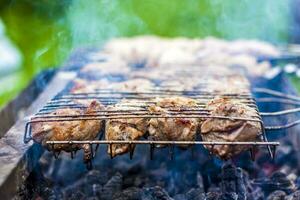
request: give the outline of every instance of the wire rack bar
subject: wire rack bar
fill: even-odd
[[[89,115],[84,115],[64,116],[49,116],[37,117],[37,119],[33,119],[28,123],[48,122],[63,121],[67,121],[96,120],[118,119],[124,119],[145,118],[193,118],[214,119],[235,120],[247,121],[260,122],[262,122],[259,116],[254,116],[258,118],[259,119],[251,118],[235,117],[219,116],[197,115],[192,115],[187,113],[186,115],[181,114],[179,115],[173,114],[175,115],[160,115],[162,114],[157,115],[153,114],[154,115],[134,115],[136,114],[130,115],[125,115],[127,116],[121,115],[109,116]]]
[[[292,109],[289,109],[280,111],[272,112],[260,112],[260,115],[263,116],[277,116],[290,114],[294,114],[300,112],[300,108],[296,108]]]
[[[274,96],[281,97],[287,99],[298,101],[300,101],[300,97],[295,95],[291,95],[280,92],[273,90],[265,88],[253,88],[253,92],[258,93],[262,93]]]
[[[298,106],[300,105],[300,102],[293,100],[281,98],[271,98],[267,97],[269,98],[258,98],[254,99],[257,101],[255,102],[262,103],[276,103],[287,104],[291,105]]]
[[[271,126],[267,126],[266,125],[265,130],[270,131],[281,130],[293,127],[300,124],[300,120],[295,120],[297,121],[290,122],[286,124],[282,125]]]
[[[122,140],[88,140],[86,141],[46,141],[46,144],[52,145],[55,144],[70,144],[68,145],[77,144],[147,144],[152,145],[150,144],[159,145],[169,145],[167,144],[176,145],[252,145],[257,146],[272,145],[277,146],[281,144],[278,142],[217,142],[197,141],[156,141],[132,140],[128,141]]]
[[[177,85],[166,85],[140,92],[124,91],[118,91],[111,89],[96,89],[92,92],[82,92],[66,91],[56,96],[49,102],[26,124],[24,138],[25,143],[32,139],[31,132],[33,123],[72,121],[91,120],[131,119],[138,118],[190,118],[213,119],[236,120],[256,122],[260,123],[261,127],[262,142],[216,142],[194,141],[154,141],[136,140],[132,141],[116,140],[104,140],[72,141],[48,141],[45,143],[49,145],[62,144],[68,145],[79,144],[86,144],[90,145],[90,150],[93,151],[92,145],[108,144],[111,150],[113,144],[125,144],[129,145],[130,158],[132,158],[134,150],[133,145],[143,144],[150,145],[150,156],[153,157],[153,151],[156,145],[168,145],[171,157],[173,157],[174,151],[173,149],[174,145],[209,145],[213,148],[216,145],[247,145],[255,147],[258,146],[266,146],[271,156],[274,157],[275,151],[275,147],[279,145],[279,142],[268,142],[266,135],[266,130],[275,130],[287,128],[300,124],[300,120],[285,125],[273,126],[267,126],[265,127],[261,117],[276,116],[285,115],[300,112],[299,108],[269,113],[265,112],[259,113],[256,102],[276,102],[296,105],[300,105],[300,97],[285,94],[276,91],[263,88],[254,88],[253,92],[271,95],[273,97],[254,99],[246,87],[240,88],[241,93],[227,93],[220,91],[214,91],[207,86],[215,84],[209,84],[204,81],[197,83],[198,87],[202,86],[204,89],[188,90],[180,90],[172,89]],[[246,118],[240,117],[215,116],[210,114],[210,111],[206,109],[206,103],[217,96],[229,97],[255,109],[256,113],[252,116]],[[167,113],[151,112],[146,108],[157,103],[156,98],[163,98],[177,95],[188,97],[200,101],[197,106],[188,108],[178,109],[163,108]],[[76,103],[77,100],[98,100],[105,105],[113,105],[122,101],[123,99],[137,101],[133,103],[124,103],[124,105],[115,106],[113,110],[106,109],[102,110],[94,111],[88,114],[68,115],[52,115],[51,113],[57,109],[67,108],[76,109],[85,109],[88,107],[80,103]],[[195,72],[203,73],[190,67],[189,70],[178,70],[172,75],[166,77],[177,77],[176,74],[180,73],[181,77],[188,77]],[[125,107],[129,107],[125,110],[121,110]]]

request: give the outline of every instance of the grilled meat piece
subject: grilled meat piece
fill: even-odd
[[[151,118],[149,121],[149,125],[148,129],[150,139],[154,140],[169,141],[167,140],[174,141],[178,140],[181,141],[191,141],[195,140],[196,136],[196,132],[198,124],[198,119],[194,118],[185,118],[182,117],[178,118]],[[197,106],[197,102],[192,99],[184,97],[168,97],[170,98],[156,99],[157,104],[149,107],[150,112],[165,115],[171,114],[172,110],[178,111],[195,108]],[[181,145],[181,147],[186,147],[186,145]],[[160,144],[158,147],[162,147]]]
[[[64,141],[75,140],[79,141],[90,140],[94,140],[97,136],[101,129],[101,120],[84,120],[72,121],[68,120],[51,122],[46,122],[47,119],[39,118],[35,118],[32,124],[32,136],[35,142],[41,143],[44,146],[49,150],[58,152],[60,151],[64,151],[68,152],[75,151],[80,149],[84,149],[85,155],[85,160],[88,160],[90,157],[89,145],[83,145],[77,144],[69,145],[63,144],[47,145],[45,141]],[[103,109],[102,105],[96,101],[86,101],[87,108],[83,109],[72,108],[58,109],[49,114],[49,115],[58,117],[53,119],[62,119],[58,116],[67,116],[92,115],[95,113],[93,112]],[[34,122],[34,121],[45,120],[45,122]]]
[[[111,89],[118,91],[124,92],[122,91],[129,92],[144,92],[148,90],[153,89],[154,85],[150,80],[139,78],[135,79],[133,79],[122,82],[119,82],[111,85]]]
[[[75,79],[73,82],[73,86],[70,91],[70,93],[74,94],[85,93],[91,93],[95,92],[99,89],[107,89],[108,87],[111,83],[106,80],[90,81],[89,81],[82,79]]]
[[[106,60],[101,62],[93,62],[89,63],[82,68],[81,71],[81,72],[86,73],[90,73],[93,75],[97,75],[101,76],[108,75],[126,74],[130,73],[130,69],[127,63],[123,60],[113,55],[104,55]]]
[[[138,78],[134,79],[132,79],[127,81],[117,82],[108,82],[108,81],[104,79],[96,81],[88,81],[81,79],[77,79],[74,81],[74,85],[70,92],[74,94],[83,93],[90,93],[98,91],[96,90],[107,89],[112,90],[120,92],[143,92],[143,91],[152,89],[155,85],[150,81],[146,79]],[[111,96],[111,93],[107,95]]]
[[[122,38],[114,39],[107,43],[104,48],[104,52],[120,58],[116,60],[123,60],[130,64],[137,63],[147,67],[168,67],[176,65],[196,65],[204,70],[209,67],[217,65],[223,68],[229,68],[240,71],[245,71],[249,74],[257,76],[262,75],[268,71],[271,67],[268,62],[258,62],[256,58],[259,57],[277,57],[280,55],[280,51],[275,47],[267,43],[253,40],[247,40],[227,41],[209,37],[202,40],[198,39],[189,39],[181,38],[167,39],[151,36],[141,36],[133,38]]]
[[[218,77],[214,78],[212,75],[212,78],[207,81],[209,83],[207,86],[207,90],[210,92],[216,92],[220,94],[234,94],[249,93],[249,90],[250,84],[247,78],[245,78],[245,76],[234,74],[230,75],[229,75],[222,77]]]
[[[261,141],[261,127],[259,122],[233,119],[226,119],[208,118],[202,123],[201,128],[201,134],[203,141],[216,142],[244,142]],[[207,105],[207,109],[210,110],[212,116],[216,116],[237,117],[243,118],[256,119],[257,114],[255,109],[246,105],[238,100],[234,100],[229,98],[221,97],[217,97],[211,101]],[[211,149],[211,146],[205,146],[211,151],[218,156],[223,159],[228,159],[250,148],[249,146],[243,145],[236,145],[232,146],[228,145],[215,145],[213,149]]]
[[[123,119],[113,119],[107,120],[106,124],[106,128],[105,139],[108,140],[136,140],[143,136],[147,129],[147,123],[148,119],[144,118],[133,118]],[[128,114],[132,113],[134,115],[134,110],[139,110],[131,105],[138,105],[140,103],[136,100],[128,101],[123,101],[115,105],[108,108],[108,111],[120,111],[120,113],[124,112]],[[112,144],[110,149],[109,145],[107,153],[114,157],[126,153],[130,150],[130,146],[127,144]],[[132,144],[131,149],[136,148]],[[120,114],[121,117],[125,115]]]

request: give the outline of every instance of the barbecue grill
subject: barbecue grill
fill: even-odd
[[[17,167],[27,172],[23,176],[25,179],[33,169],[38,161],[43,151],[40,146],[32,145],[32,131],[31,127],[33,123],[87,120],[99,120],[118,119],[141,118],[193,118],[210,119],[208,118],[248,121],[252,121],[260,123],[263,141],[243,142],[209,142],[203,141],[199,138],[195,141],[156,141],[144,139],[138,140],[103,140],[105,130],[101,130],[98,140],[78,141],[46,141],[47,145],[52,146],[58,144],[72,145],[77,144],[85,144],[89,145],[92,154],[91,158],[94,158],[102,145],[108,145],[111,149],[113,144],[125,144],[129,145],[129,158],[133,159],[135,149],[134,146],[139,145],[145,145],[149,147],[150,160],[154,159],[155,151],[157,150],[156,145],[166,145],[169,149],[169,158],[172,160],[176,154],[174,148],[180,145],[191,145],[190,150],[193,158],[196,157],[194,152],[195,146],[203,145],[208,146],[213,149],[218,145],[242,145],[251,146],[250,151],[251,157],[254,161],[256,148],[265,146],[272,159],[275,155],[276,147],[280,145],[279,141],[269,141],[267,138],[269,132],[281,131],[296,126],[300,121],[293,118],[285,123],[280,123],[280,118],[293,114],[298,113],[300,109],[294,107],[300,104],[300,98],[294,95],[282,92],[282,90],[275,91],[272,87],[262,88],[271,80],[264,80],[251,88],[251,92],[235,93],[212,92],[208,89],[210,85],[204,80],[199,83],[199,88],[194,90],[177,90],[172,86],[159,86],[159,84],[153,89],[140,92],[124,91],[118,91],[110,89],[99,89],[94,92],[78,93],[71,93],[72,81],[77,78],[83,78],[95,80],[103,77],[91,76],[79,71],[80,67],[91,61],[91,55],[95,55],[94,53],[83,49],[84,54],[80,51],[71,57],[71,61],[63,68],[56,73],[52,80],[34,103],[26,114],[28,116],[17,123],[8,133],[3,136],[0,146],[8,145],[14,149],[21,148],[7,157],[0,158],[5,163],[14,163],[4,170],[4,164],[1,168],[5,173],[1,174],[0,178],[2,187],[0,194],[4,194],[8,196],[15,194],[16,188],[10,185],[20,182],[17,174],[8,176]],[[228,97],[239,100],[247,105],[256,109],[255,115],[250,118],[244,118],[220,116],[211,115],[205,107],[208,100],[218,96]],[[92,100],[94,99],[98,100],[106,106],[114,105],[124,99],[137,100],[140,104],[128,105],[134,109],[107,110],[99,111],[92,114],[78,115],[51,115],[51,112],[57,109],[66,108],[84,109],[85,107],[81,104],[73,103],[77,100]],[[184,110],[168,109],[168,114],[161,114],[149,112],[145,106],[154,104],[153,99],[179,95],[199,100],[202,100],[193,108]],[[183,69],[177,72],[184,79],[196,74],[200,77],[207,76],[215,73],[199,71],[196,67],[191,66],[189,70]],[[267,105],[279,105],[282,110],[260,112],[258,108],[260,104]],[[280,74],[274,78],[280,77],[280,80],[287,81],[283,74]],[[100,62],[105,62],[105,56],[100,56],[97,61]],[[18,140],[21,136],[22,132],[22,137],[25,144],[23,147]],[[88,168],[92,169],[92,159],[86,163]],[[269,125],[267,122],[274,120],[279,123]],[[121,79],[130,79],[131,77],[127,75],[123,75]],[[58,158],[60,152],[53,152],[55,158]],[[76,151],[70,153],[71,158],[75,158]],[[187,66],[182,66],[179,68],[184,68]],[[28,152],[23,155],[23,151]]]
[[[53,98],[30,119],[26,124],[24,138],[24,142],[27,143],[32,139],[31,130],[31,125],[35,123],[90,120],[127,119],[136,118],[196,118],[207,119],[209,118],[234,120],[251,121],[260,123],[263,141],[259,142],[255,141],[251,142],[220,142],[214,141],[210,142],[204,141],[164,141],[142,140],[103,140],[103,135],[106,131],[102,131],[98,140],[78,141],[71,140],[65,141],[46,141],[47,146],[48,145],[53,147],[48,149],[54,149],[54,145],[59,144],[69,145],[70,147],[75,144],[85,144],[90,146],[90,150],[94,157],[99,145],[107,144],[111,150],[113,144],[125,144],[129,145],[129,155],[131,160],[134,152],[134,145],[148,145],[150,152],[150,158],[153,159],[153,152],[156,145],[166,145],[169,147],[170,157],[172,160],[174,153],[174,146],[183,145],[209,145],[212,151],[216,145],[243,145],[252,146],[250,153],[252,160],[254,157],[253,149],[258,146],[266,146],[272,159],[275,155],[276,147],[280,142],[269,142],[266,135],[266,131],[271,131],[289,128],[300,123],[300,119],[283,125],[271,126],[265,126],[262,117],[275,117],[300,112],[299,108],[285,110],[274,112],[264,112],[260,113],[257,108],[256,101],[251,92],[245,92],[241,94],[231,93],[213,92],[206,89],[210,87],[206,81],[200,82],[201,89],[195,90],[175,90],[169,86],[162,87],[157,85],[155,89],[141,92],[123,91],[119,91],[107,89],[98,89],[94,92],[72,93],[66,88]],[[250,118],[233,117],[219,116],[211,115],[205,107],[208,100],[218,96],[229,97],[234,99],[238,99],[247,105],[256,109],[255,115]],[[52,115],[51,112],[57,109],[71,108],[83,109],[87,107],[74,103],[74,100],[94,100],[98,100],[106,106],[113,105],[123,99],[137,100],[139,103],[125,105],[135,109],[103,110],[97,111],[92,114],[68,115]],[[154,105],[153,99],[173,96],[180,95],[201,101],[196,106],[190,109],[180,110],[168,109],[169,113],[165,114],[153,113],[146,109],[146,105]],[[253,92],[270,96],[256,100],[271,103],[278,102],[290,104],[298,103],[299,97],[264,88],[253,88]],[[179,73],[184,74],[182,78],[190,77],[196,74],[201,78],[203,71],[199,71],[196,67],[189,67],[188,70],[180,70]],[[77,77],[82,77],[86,76],[82,72],[78,72]],[[54,156],[58,158],[59,152],[54,152]],[[86,165],[91,168],[91,160]],[[71,157],[74,158],[75,152],[71,152]],[[69,89],[73,83],[68,83]],[[187,68],[187,66],[182,66],[181,69]],[[113,157],[111,152],[111,159]]]

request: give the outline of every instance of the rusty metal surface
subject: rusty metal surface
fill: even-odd
[[[48,83],[53,77],[56,71],[57,70],[51,69],[42,72],[36,76],[36,78],[13,100],[6,105],[1,109],[0,110],[0,138],[6,133],[17,120],[20,117],[24,114],[23,112],[25,111],[43,90]]]
[[[36,145],[32,145],[32,142],[25,144],[23,142],[23,138],[24,128],[26,123],[28,119],[22,118],[17,121],[0,140],[0,195],[1,199],[10,199],[11,195],[16,193],[19,182],[27,176],[30,171],[35,165],[39,159],[40,155],[43,153],[42,149],[37,150],[35,149],[39,147]],[[24,113],[25,113],[25,116],[29,116],[35,113],[50,99],[57,93],[62,90],[69,81],[71,79],[76,75],[72,72],[58,72],[53,78],[50,83],[46,86],[44,91],[39,96]]]

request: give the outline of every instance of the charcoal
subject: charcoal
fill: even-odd
[[[85,193],[89,195],[89,196],[98,197],[100,198],[101,197],[102,187],[100,184],[94,184],[90,185],[86,185],[86,188],[88,188],[88,192]]]
[[[72,185],[70,186],[63,191],[64,195],[65,198],[69,198],[76,193],[79,192],[83,194],[84,194],[84,191],[83,190],[85,189],[84,185]]]
[[[238,200],[238,195],[234,192],[226,192],[222,194],[219,198],[219,200]]]
[[[298,189],[300,189],[300,177],[298,177],[295,182],[295,187]]]
[[[141,176],[136,176],[134,180],[133,185],[137,187],[142,187],[146,185],[149,181],[149,178],[145,177],[143,177],[140,175]]]
[[[87,200],[99,200],[99,198],[97,197],[88,197]]]
[[[124,177],[123,186],[126,187],[131,187],[133,186],[138,187],[142,187],[148,182],[147,177],[143,176],[144,175],[140,172],[143,172],[144,170],[141,166],[135,165],[132,167],[126,172],[128,176]]]
[[[186,198],[189,200],[200,200],[204,199],[203,200],[205,199],[205,195],[203,189],[204,188],[193,188],[189,190],[186,194]]]
[[[65,199],[72,200],[86,200],[87,198],[85,194],[82,192],[80,191],[76,191],[73,193],[68,197]]]
[[[84,193],[89,196],[95,196],[100,197],[100,192],[101,194],[103,182],[104,183],[106,183],[105,178],[108,179],[107,176],[101,176],[100,172],[95,170],[93,170],[88,173],[87,174],[84,178],[83,184],[81,185],[84,185],[83,188]]]
[[[115,175],[111,177],[107,183],[103,186],[101,193],[101,198],[106,200],[112,199],[113,195],[121,191],[122,187],[123,180],[121,179],[123,178],[122,174],[118,173],[115,174]]]
[[[60,198],[57,196],[57,192],[51,188],[47,187],[43,188],[43,189],[41,193],[41,197],[44,199],[51,200],[57,200]]]
[[[274,172],[271,176],[270,178],[265,178],[256,180],[255,183],[261,187],[267,195],[277,190],[281,190],[289,194],[295,191],[296,189],[295,185],[294,184],[291,180],[289,180],[286,174],[282,172]]]
[[[249,177],[249,173],[248,175],[247,171],[243,170],[244,169],[239,168],[242,172],[242,176],[244,187],[245,185],[245,190],[249,192],[253,191],[254,189],[254,188]]]
[[[285,192],[280,190],[277,190],[273,192],[268,196],[267,200],[285,200],[286,193]]]
[[[134,187],[130,187],[132,188],[128,188],[120,192],[116,193],[113,197],[114,200],[141,200],[143,191],[142,190],[142,189]]]
[[[221,193],[221,192],[220,188],[215,185],[211,185],[208,189],[208,192],[212,192]]]
[[[85,195],[83,191],[81,191],[81,189],[77,187],[75,187],[70,189],[69,189],[64,192],[64,199],[76,199],[78,195],[79,200],[80,199],[84,199],[86,195]]]
[[[237,186],[236,188],[236,192],[238,196],[238,200],[246,200],[247,195],[247,191],[245,183],[244,174],[242,169],[241,168],[237,168],[236,173],[236,179],[237,177],[236,182]]]
[[[286,200],[300,200],[300,190],[297,190],[297,191],[291,194],[284,199]]]
[[[142,200],[172,200],[172,199],[164,189],[159,186],[154,186],[156,187],[143,188],[143,191]]]
[[[189,191],[184,194],[178,194],[174,196],[174,199],[177,200],[206,200],[206,196],[205,193],[204,193],[202,188],[193,188],[189,190]]]
[[[197,185],[199,190],[200,188],[203,193],[204,191],[204,187],[203,178],[201,174],[201,173],[198,172],[197,175]]]
[[[96,170],[92,170],[88,172],[85,177],[85,183],[88,184],[98,184],[103,185],[108,181],[108,177],[107,173],[101,173],[100,171]]]
[[[250,192],[248,192],[247,197],[247,199],[256,200],[264,200],[265,198],[264,199],[264,194],[262,190],[260,189],[262,188],[255,188],[257,189],[252,189],[252,191]]]
[[[218,192],[208,192],[206,195],[206,199],[209,200],[219,200],[220,196],[220,193]]]
[[[237,168],[230,164],[224,165],[221,176],[222,176],[221,189],[223,194],[224,193],[232,194],[234,193],[238,195],[238,200],[246,200],[247,194],[246,187],[244,183],[243,172],[241,168]]]
[[[188,200],[185,194],[177,194],[172,198],[175,200]]]
[[[286,174],[282,172],[276,172],[272,174],[271,179],[272,182],[278,184],[276,185],[280,185],[281,188],[285,191],[289,193],[290,192],[294,190],[295,188],[295,187],[294,183],[290,180],[288,179]]]

